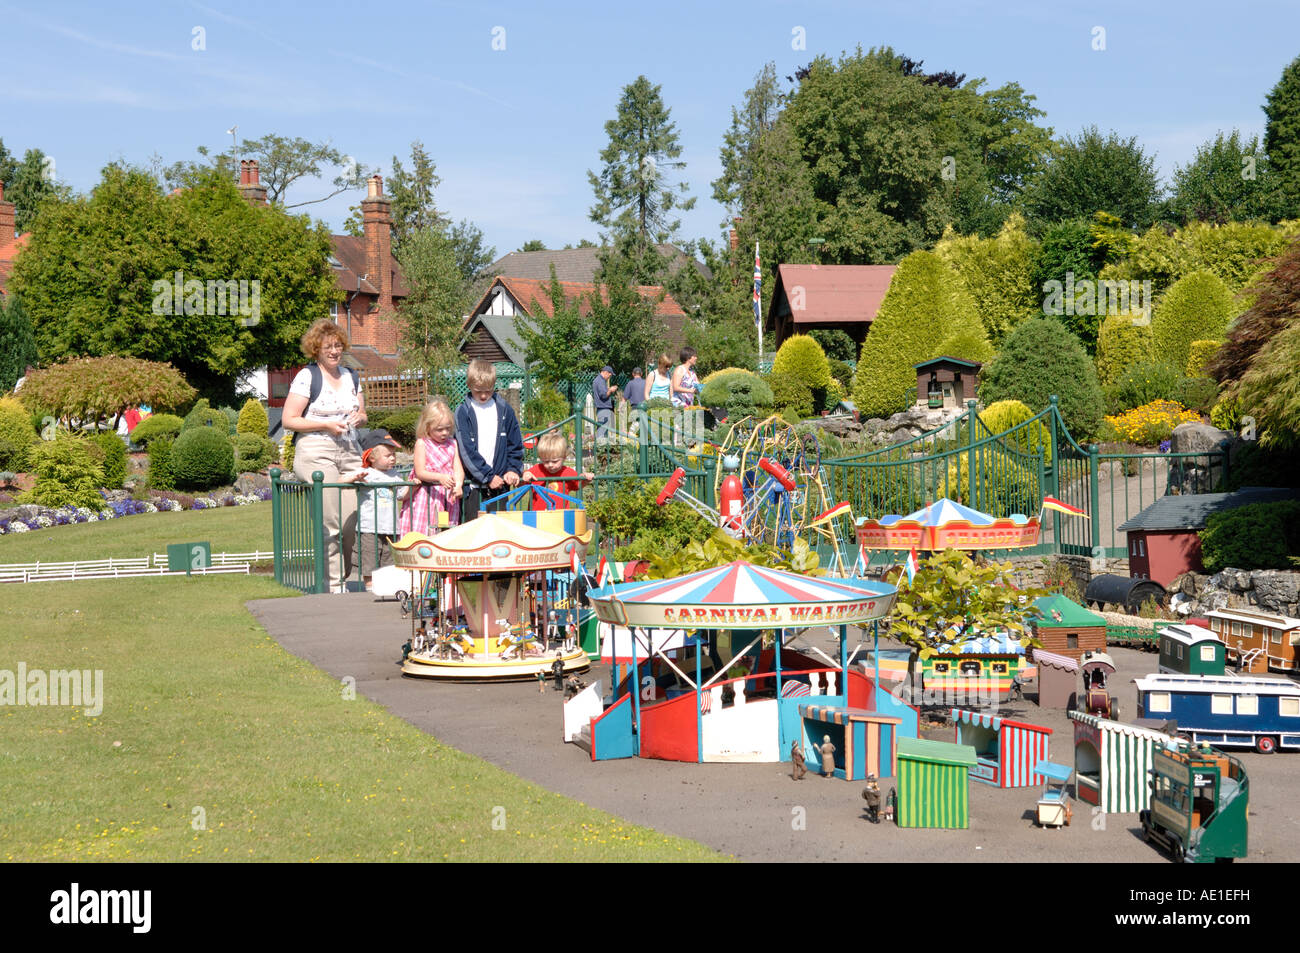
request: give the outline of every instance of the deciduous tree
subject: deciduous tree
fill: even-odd
[[[1147,155],[1134,136],[1126,139],[1113,132],[1103,136],[1096,126],[1088,126],[1076,137],[1067,136],[1060,142],[1042,174],[1027,192],[1024,203],[1031,224],[1041,225],[1072,219],[1090,219],[1095,212],[1104,211],[1116,216],[1128,228],[1145,228],[1153,222],[1162,193],[1155,170],[1153,157]]]

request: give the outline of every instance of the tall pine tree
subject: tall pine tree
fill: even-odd
[[[613,255],[628,261],[635,284],[659,285],[668,264],[655,246],[674,240],[680,228],[680,220],[674,217],[675,211],[692,209],[695,199],[687,197],[688,185],[684,182],[674,184],[670,178],[684,167],[677,130],[661,97],[661,88],[642,76],[622,90],[615,118],[604,125],[610,142],[600,155],[603,166],[600,173],[587,173],[597,201],[590,211],[591,220],[609,230],[605,237]]]

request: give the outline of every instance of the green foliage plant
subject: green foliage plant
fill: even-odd
[[[543,387],[538,390],[523,408],[522,421],[524,428],[530,431],[542,430],[555,424],[571,415],[570,405],[564,395],[552,387]]]
[[[1192,342],[1200,340],[1221,340],[1236,312],[1232,294],[1222,280],[1208,271],[1195,271],[1179,279],[1167,292],[1156,307],[1152,319],[1152,330],[1156,358],[1181,369],[1187,367]]]
[[[1004,630],[1016,635],[1026,647],[1039,644],[1030,634],[1028,620],[1036,611],[1033,601],[1050,593],[1044,588],[1017,586],[1011,564],[977,562],[961,550],[946,550],[923,559],[910,584],[903,573],[897,581],[899,592],[890,627],[890,636],[918,649],[922,658],[929,658],[937,649],[956,646],[971,638]]]
[[[20,391],[20,398],[31,410],[40,409],[66,421],[76,419],[82,427],[92,429],[102,421],[108,421],[114,429],[128,408],[145,404],[164,410],[182,405],[193,397],[195,392],[171,365],[131,358],[109,356],[73,358],[33,372]]]
[[[702,406],[725,408],[729,420],[745,416],[765,416],[775,405],[775,396],[769,383],[754,372],[737,368],[728,368],[709,374],[701,384],[700,399]]]
[[[240,435],[250,434],[266,438],[269,433],[269,421],[267,413],[260,400],[249,398],[239,412],[236,428],[236,433]]]
[[[40,441],[32,446],[28,454],[29,468],[36,478],[34,488],[24,496],[24,501],[51,507],[77,506],[89,508],[97,512],[104,507],[104,499],[98,491],[104,483],[104,470],[97,459],[103,452],[89,440],[60,431],[52,441]]]
[[[147,479],[148,487],[153,490],[175,490],[175,481],[171,466],[172,450],[175,438],[171,436],[161,435],[149,441],[148,448],[148,466]]]
[[[1094,366],[1081,345],[1057,319],[1044,316],[1024,321],[1012,331],[993,360],[982,368],[979,389],[980,399],[989,404],[1008,399],[1020,400],[1031,408],[1046,408],[1052,395],[1057,396],[1062,417],[1076,441],[1087,440],[1100,430],[1105,403]]]
[[[17,472],[25,471],[29,448],[39,439],[27,408],[14,397],[0,398],[0,471]]]
[[[121,489],[124,485],[127,472],[128,459],[125,444],[116,433],[102,432],[93,438],[103,452],[102,469],[105,489]]]
[[[251,433],[247,434],[237,434],[232,440],[235,452],[236,469],[240,472],[253,472],[260,471],[279,460],[279,447],[267,437]]]
[[[800,377],[811,389],[826,388],[831,378],[829,363],[819,343],[809,335],[797,334],[788,338],[778,350],[773,363],[772,373],[787,373]]]
[[[184,420],[176,415],[161,413],[155,413],[143,420],[130,432],[130,439],[132,443],[141,446],[147,446],[150,442],[159,437],[174,439],[180,434],[184,424]]]
[[[208,489],[230,483],[234,477],[235,452],[225,428],[197,426],[183,431],[173,445],[171,460],[172,470],[177,489]],[[217,412],[224,424],[225,416]]]
[[[1185,378],[1179,368],[1169,363],[1144,361],[1127,368],[1113,384],[1105,388],[1108,408],[1112,414],[1122,413],[1158,400],[1174,401],[1180,399]]]
[[[1259,569],[1296,569],[1300,564],[1300,506],[1300,500],[1248,505],[1209,515],[1204,530],[1200,531],[1202,561],[1207,571],[1213,573],[1228,567],[1246,570]]]
[[[916,364],[942,355],[976,361],[986,361],[991,354],[974,302],[955,273],[935,254],[917,251],[903,260],[895,274],[863,347],[853,384],[853,400],[862,417],[886,417],[906,408],[908,394],[916,387]]]
[[[858,348],[853,339],[844,331],[836,328],[830,329],[813,329],[808,334],[819,344],[828,360],[837,360],[843,362],[853,362],[857,359]]]
[[[1221,345],[1221,340],[1193,340],[1189,346],[1189,355],[1185,370],[1189,377],[1198,377],[1206,375],[1206,369],[1209,362]]]
[[[801,376],[789,371],[774,371],[765,379],[773,394],[774,405],[783,416],[797,420],[811,416],[814,412],[817,402],[814,391]],[[822,388],[823,396],[826,389]]]
[[[649,559],[655,555],[679,549],[690,541],[705,539],[713,529],[708,522],[688,506],[673,500],[661,507],[654,502],[665,481],[642,483],[630,478],[620,481],[614,493],[587,505],[588,515],[599,525],[602,544],[611,543],[618,559]]]
[[[1108,316],[1103,320],[1098,335],[1096,362],[1098,378],[1103,386],[1116,383],[1129,367],[1149,360],[1152,353],[1152,336],[1150,322],[1136,315],[1126,313]]]

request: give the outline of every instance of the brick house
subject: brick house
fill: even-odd
[[[12,271],[14,261],[18,253],[30,240],[30,232],[16,235],[16,207],[14,202],[4,200],[4,185],[0,182],[0,298],[7,294],[7,284]]]
[[[395,318],[396,306],[410,291],[391,246],[391,199],[383,193],[382,176],[374,175],[367,182],[367,194],[361,203],[363,235],[331,235],[331,252],[329,263],[341,300],[331,304],[329,315],[348,335],[352,348],[345,362],[366,375],[396,375],[398,371],[398,326]],[[266,205],[266,187],[261,185],[256,159],[240,162],[240,193],[252,204]],[[268,404],[273,407],[282,406],[292,379],[302,365],[267,371]]]
[[[522,366],[525,349],[514,334],[515,316],[531,317],[534,300],[545,317],[553,316],[554,310],[549,291],[549,280],[497,276],[471,312],[465,324],[460,349],[467,359],[480,358],[495,362],[510,362]],[[655,312],[667,328],[667,342],[669,349],[680,348],[686,316],[683,310],[670,295],[664,294],[655,306]],[[567,301],[589,296],[596,286],[591,282],[559,281]],[[663,289],[659,286],[638,286],[638,292],[644,298],[658,298]]]

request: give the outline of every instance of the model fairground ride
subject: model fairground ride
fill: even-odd
[[[636,756],[688,762],[777,762],[790,760],[792,744],[808,760],[842,777],[862,776],[868,765],[883,777],[892,774],[898,736],[916,736],[916,712],[849,667],[848,626],[874,623],[888,614],[898,591],[892,586],[865,580],[823,579],[738,561],[673,578],[605,585],[589,594],[600,621],[614,625],[614,636],[607,638],[617,670],[613,692],[603,696],[597,683],[566,704],[566,739],[588,748],[594,760]],[[840,660],[795,651],[788,642],[812,627],[828,627],[840,637]],[[724,661],[719,648],[729,639],[730,657]],[[824,751],[832,751],[834,765],[823,764]]]
[[[888,515],[875,519],[861,518],[856,523],[858,544],[865,549],[908,552],[930,552],[949,549],[973,550],[1027,548],[1038,544],[1040,532],[1040,518],[1014,514],[1007,517],[997,518],[946,498],[942,498],[908,515]]]
[[[592,536],[582,509],[492,512],[433,536],[410,532],[393,546],[395,565],[419,574],[422,596],[412,617],[412,639],[403,663],[404,675],[455,680],[535,679],[538,674],[579,672],[589,667],[588,654],[577,641],[577,626],[569,605],[558,606],[549,583],[558,572],[577,572]]]
[[[685,503],[733,537],[755,544],[767,543],[790,552],[796,539],[803,538],[811,545],[823,542],[837,562],[842,550],[836,528],[838,517],[853,518],[848,503],[832,504],[822,476],[820,445],[814,432],[801,432],[777,415],[754,424],[749,417],[733,425],[714,457],[716,462],[713,480],[718,509],[710,506],[681,489],[685,471],[678,467],[655,502],[662,506],[674,498]]]
[[[1119,719],[1119,707],[1118,700],[1110,694],[1109,683],[1117,669],[1111,656],[1105,652],[1091,651],[1083,654],[1080,661],[1080,669],[1083,681],[1083,710],[1088,714],[1114,720]]]

